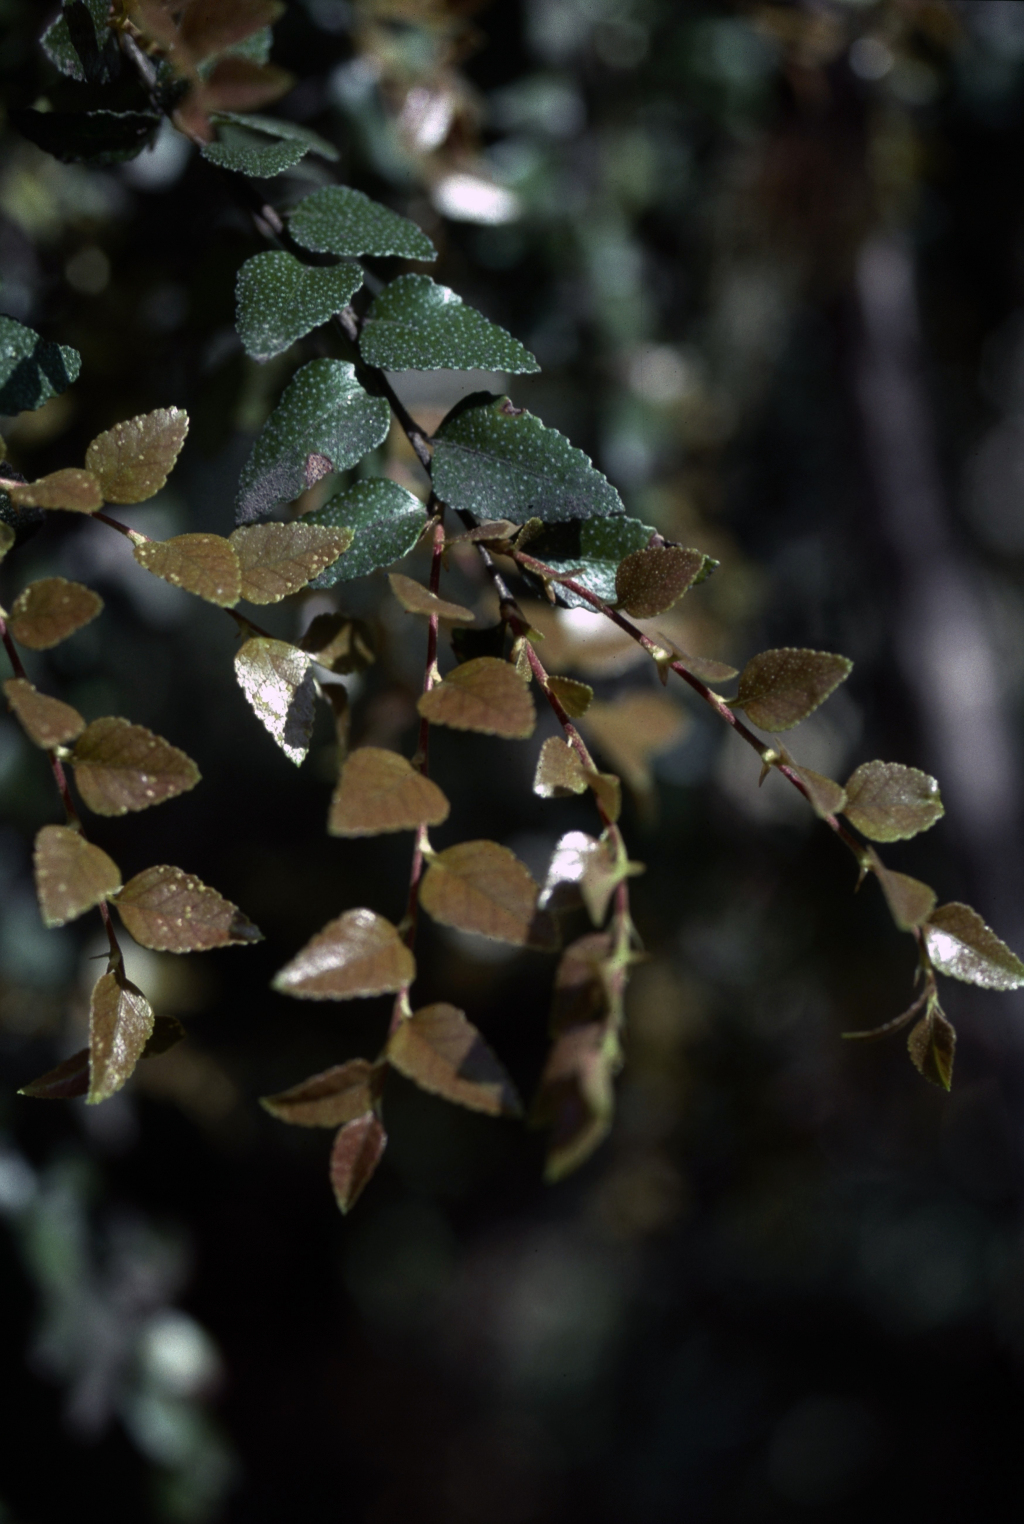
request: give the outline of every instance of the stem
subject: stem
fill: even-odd
[[[151,537],[131,529],[120,521],[113,518],[102,511],[96,511],[90,516],[94,519],[104,523],[135,543],[141,541],[147,543],[151,542]]]

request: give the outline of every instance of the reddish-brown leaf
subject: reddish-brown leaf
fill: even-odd
[[[33,863],[37,895],[44,924],[49,927],[61,926],[101,903],[121,887],[120,870],[109,856],[71,827],[53,825],[42,828],[36,836]]]
[[[558,1034],[570,1028],[603,1021],[609,1010],[608,992],[602,970],[612,954],[612,938],[610,932],[594,932],[576,940],[563,953],[556,972],[553,988],[550,1022],[551,1033]]]
[[[340,556],[352,542],[354,532],[350,529],[339,529],[301,522],[260,524],[236,529],[230,538],[240,566],[240,597],[253,604],[264,605],[274,603],[298,591]]]
[[[937,896],[930,886],[909,876],[886,868],[870,848],[871,866],[879,881],[892,916],[898,928],[905,931],[912,931],[926,921],[936,905]]]
[[[1024,964],[971,907],[958,901],[943,905],[929,914],[924,930],[927,951],[936,969],[950,977],[988,989],[1007,990],[1018,988],[1024,983]]]
[[[229,540],[217,535],[202,533],[191,533],[177,536],[165,541],[147,541],[134,547],[134,558],[147,570],[171,584],[221,607],[232,607],[241,595],[241,570],[235,549]]]
[[[428,616],[437,615],[440,619],[460,623],[473,623],[475,617],[471,611],[460,605],[444,600],[417,581],[401,574],[393,573],[388,578],[393,593],[399,603],[407,612]]]
[[[92,471],[66,467],[31,483],[7,485],[6,490],[12,502],[20,508],[33,507],[43,509],[93,513],[103,506],[104,498],[100,483]]]
[[[311,657],[293,645],[276,639],[254,636],[245,641],[234,657],[236,677],[253,711],[278,745],[296,765],[300,765],[307,753],[315,715],[315,683],[310,669]]]
[[[912,1029],[908,1037],[908,1049],[912,1062],[924,1077],[948,1092],[951,1088],[957,1033],[937,1003],[932,1002],[924,1016]]]
[[[616,571],[616,597],[619,606],[633,617],[643,619],[654,617],[668,610],[691,585],[703,567],[706,559],[701,551],[674,546],[661,546],[642,549],[625,557]]]
[[[26,679],[14,678],[3,683],[3,690],[9,704],[29,738],[37,745],[47,749],[66,744],[81,734],[86,725],[84,718],[71,706],[50,696],[39,693]]]
[[[441,682],[420,698],[418,708],[420,715],[435,724],[509,738],[524,739],[532,735],[536,722],[536,713],[532,697],[526,684],[511,664],[495,657],[478,657],[459,665]]]
[[[188,415],[176,407],[154,411],[122,422],[93,439],[86,452],[86,466],[98,479],[107,502],[120,504],[139,503],[152,497],[163,487],[181,449],[188,430]]]
[[[415,976],[415,960],[391,922],[367,909],[349,910],[328,924],[274,977],[273,988],[284,994],[310,999],[344,999],[395,992],[411,984]]]
[[[898,764],[873,761],[860,765],[847,781],[845,814],[856,829],[871,840],[886,842],[908,839],[934,825],[944,814],[938,783],[934,778],[917,769]]]
[[[749,720],[763,730],[778,732],[791,728],[807,717],[850,675],[853,663],[845,656],[797,648],[778,648],[761,653],[749,661],[740,674],[736,704],[745,710]]]
[[[335,1139],[330,1162],[330,1180],[339,1207],[344,1214],[351,1209],[376,1170],[386,1146],[387,1136],[375,1112],[371,1111],[349,1122],[340,1129]]]
[[[180,26],[181,40],[197,62],[222,52],[276,21],[285,12],[280,0],[190,0],[183,10]]]
[[[363,747],[352,753],[344,765],[332,800],[327,829],[333,835],[355,837],[441,824],[448,816],[451,806],[442,791],[400,754],[375,747]]]
[[[529,871],[510,850],[488,839],[462,842],[434,856],[420,886],[420,902],[434,920],[460,930],[519,945],[550,947],[557,945],[557,933],[549,916],[537,909],[538,887]]]
[[[186,754],[159,736],[120,717],[108,716],[92,722],[77,740],[72,758],[77,786],[85,804],[97,814],[111,816],[144,809],[179,795],[193,788],[201,780],[198,768]]]
[[[115,969],[100,978],[93,990],[90,1015],[90,1080],[87,1103],[96,1104],[108,1098],[125,1084],[143,1053],[154,1027],[154,1013],[142,992],[125,977],[122,970]]]
[[[153,950],[180,953],[262,941],[261,933],[238,908],[196,877],[176,867],[162,865],[149,868],[133,877],[114,898],[122,921],[135,941]]]
[[[104,607],[102,599],[87,586],[58,577],[34,581],[21,592],[13,604],[8,622],[9,631],[17,643],[35,651],[52,648],[95,618]]]
[[[410,1018],[403,1020],[389,1038],[386,1053],[392,1066],[423,1089],[474,1110],[491,1115],[521,1116],[521,1104],[507,1072],[478,1031],[455,1006],[445,1003],[436,1003],[414,1012]]]
[[[310,1077],[282,1093],[262,1098],[260,1104],[277,1119],[295,1125],[310,1127],[337,1127],[354,1120],[371,1111],[380,1093],[383,1066],[359,1057]]]
[[[618,820],[621,812],[621,783],[617,775],[586,769],[587,782],[608,820],[613,823]]]
[[[76,1053],[43,1075],[19,1089],[18,1094],[28,1097],[57,1100],[77,1098],[86,1094],[89,1086],[89,1051],[88,1047]]]
[[[846,792],[842,787],[832,780],[810,769],[794,765],[792,770],[799,777],[807,792],[808,799],[817,815],[823,819],[836,816],[842,811],[846,802]]]
[[[273,65],[261,65],[241,57],[228,55],[218,59],[199,92],[190,97],[186,107],[198,97],[197,104],[209,111],[253,112],[273,102],[293,88],[296,82],[294,75]]]

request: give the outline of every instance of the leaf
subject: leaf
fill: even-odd
[[[460,605],[444,600],[417,581],[401,574],[389,574],[388,579],[393,593],[400,605],[408,612],[431,617],[435,615],[441,619],[459,623],[474,623],[474,613]]]
[[[186,1030],[180,1021],[173,1016],[159,1015],[155,1018],[153,1029],[142,1054],[143,1059],[158,1056],[168,1051],[187,1037]]]
[[[594,689],[586,684],[573,679],[560,676],[549,676],[548,685],[559,701],[568,716],[572,719],[581,718],[587,711],[593,699]]]
[[[218,141],[204,144],[201,149],[204,158],[224,169],[258,178],[272,178],[295,166],[310,150],[331,161],[338,158],[337,150],[318,135],[292,122],[265,116],[218,111],[211,118],[218,128]]]
[[[613,823],[617,821],[621,813],[621,783],[619,778],[614,774],[585,769],[585,775],[589,786],[608,820]]]
[[[908,1049],[912,1062],[924,1077],[948,1092],[951,1088],[957,1033],[937,1003],[933,1001],[924,1016],[912,1029],[908,1037]]]
[[[542,909],[558,912],[577,909],[583,904],[581,886],[583,875],[588,859],[599,848],[596,837],[582,831],[570,831],[561,836],[555,846],[538,902]]]
[[[358,482],[334,496],[320,510],[304,516],[303,522],[353,530],[354,539],[344,557],[325,570],[311,585],[317,588],[330,587],[343,580],[351,580],[395,563],[414,549],[428,521],[423,505],[414,494],[389,479],[380,478]]]
[[[400,1023],[388,1040],[386,1056],[392,1067],[426,1091],[471,1109],[493,1116],[521,1116],[522,1108],[517,1093],[505,1069],[478,1031],[455,1006],[441,1002],[422,1008]]]
[[[874,761],[860,765],[847,781],[845,815],[854,827],[871,840],[886,842],[907,839],[933,826],[945,814],[937,781],[926,773],[899,764]]]
[[[90,724],[76,742],[71,760],[75,770],[75,781],[84,803],[95,813],[106,816],[116,816],[145,809],[191,790],[200,780],[200,773],[194,762],[183,752],[152,732],[123,718],[110,716],[98,719]]]
[[[262,1107],[280,1121],[304,1127],[337,1127],[363,1116],[371,1110],[379,1096],[383,1066],[357,1058],[312,1076],[281,1093],[261,1098]]]
[[[176,867],[162,865],[149,868],[134,876],[114,898],[120,916],[131,936],[141,945],[156,951],[180,953],[262,941],[261,933],[238,908],[196,877]]]
[[[655,531],[653,527],[623,514],[620,510],[605,517],[587,518],[553,526],[526,547],[528,553],[586,586],[606,603],[614,604],[617,598],[616,578],[619,565],[626,557],[647,547]],[[566,589],[559,586],[559,594],[568,606],[591,610],[593,605]]]
[[[107,899],[121,887],[121,872],[109,856],[72,827],[51,825],[41,828],[35,839],[33,864],[37,896],[43,921],[48,928],[64,925]]]
[[[109,83],[119,71],[120,57],[113,34],[106,23],[111,9],[107,0],[65,0],[61,13],[47,29],[40,40],[43,51],[54,66],[63,74],[79,83],[102,84]]]
[[[703,568],[705,557],[702,551],[674,546],[656,546],[634,551],[621,562],[616,573],[616,598],[620,607],[635,618],[647,619],[667,611],[688,589]]]
[[[84,111],[40,111],[21,107],[8,112],[11,122],[23,136],[60,161],[66,163],[85,163],[95,167],[105,167],[133,159],[153,143],[162,118],[154,112],[96,110]]]
[[[188,414],[179,407],[157,409],[118,423],[92,440],[86,451],[86,465],[98,478],[107,501],[119,504],[141,503],[154,496],[165,484],[182,448],[189,426]]]
[[[539,372],[540,365],[524,346],[449,289],[423,274],[404,274],[389,284],[374,300],[365,319],[359,340],[362,357],[367,363],[389,371],[450,369],[461,370],[477,369],[515,374]]]
[[[624,513],[619,494],[583,453],[556,430],[545,427],[537,417],[512,405],[508,398],[478,392],[465,399],[448,414],[435,435],[432,474],[436,495],[456,510],[467,510],[478,518],[505,518],[519,525],[534,517],[550,522]]]
[[[251,708],[282,750],[296,765],[300,765],[307,754],[315,715],[315,684],[310,668],[311,656],[286,642],[265,637],[251,637],[240,647],[235,657],[236,677]]]
[[[411,984],[415,976],[415,960],[390,921],[368,909],[353,909],[331,921],[275,977],[272,987],[280,993],[308,999],[343,999],[397,992]]]
[[[86,1095],[89,1085],[89,1048],[85,1047],[42,1076],[19,1089],[18,1094],[28,1097],[53,1100],[71,1099]]]
[[[493,657],[478,657],[455,667],[442,682],[423,695],[417,705],[419,714],[431,723],[514,739],[526,739],[532,734],[536,724],[536,711],[529,688],[510,663]]]
[[[67,467],[30,483],[9,485],[6,489],[12,503],[21,508],[32,507],[90,513],[102,508],[104,500],[99,481],[91,471]]]
[[[808,799],[819,818],[826,819],[833,817],[843,811],[846,801],[846,791],[834,781],[808,768],[792,765],[792,770],[799,778],[804,785]]]
[[[540,1088],[532,1116],[534,1123],[552,1129],[544,1179],[553,1184],[581,1166],[603,1140],[610,1129],[614,1107],[611,1063],[607,1054],[604,1026],[594,1024],[566,1031],[553,1045],[541,1078]]]
[[[653,786],[648,760],[679,740],[687,728],[688,718],[666,694],[654,690],[628,692],[614,702],[594,702],[582,718],[581,724],[589,737],[634,791],[643,794]]]
[[[619,841],[606,831],[597,839],[582,831],[571,831],[562,836],[556,846],[539,902],[544,909],[562,910],[575,908],[582,900],[595,924],[599,925],[604,921],[612,894],[621,881],[644,872],[643,865],[629,861]]]
[[[77,380],[81,366],[81,356],[73,348],[46,341],[39,334],[9,317],[0,315],[0,414],[13,415],[23,411],[36,409],[53,397],[62,394]]]
[[[900,930],[912,931],[926,921],[936,904],[936,896],[934,890],[923,882],[885,867],[874,852],[870,851],[871,866],[879,881],[895,923]]]
[[[305,587],[313,577],[336,561],[352,543],[353,531],[332,529],[304,521],[287,523],[268,523],[236,529],[229,538],[240,567],[240,598],[253,604],[260,605],[275,603]]]
[[[306,489],[329,472],[349,469],[386,438],[390,425],[390,410],[385,399],[370,396],[357,381],[353,364],[338,360],[316,359],[298,369],[255,442],[240,479],[236,521],[243,524],[268,514],[280,504],[292,502]]]
[[[196,60],[202,60],[236,45],[278,20],[284,12],[284,6],[277,0],[194,0],[183,9],[180,27],[181,41]]]
[[[608,991],[603,974],[604,967],[612,955],[612,936],[608,931],[590,933],[572,943],[563,953],[557,969],[553,986],[550,1026],[552,1033],[557,1034],[574,1027],[604,1021],[609,1011]]]
[[[363,272],[359,265],[351,261],[328,267],[306,267],[290,253],[278,250],[254,255],[241,266],[236,284],[236,327],[246,352],[257,361],[265,361],[285,351],[297,340],[328,321],[343,310],[363,282]]]
[[[75,739],[85,729],[86,721],[73,707],[54,698],[40,693],[26,679],[7,680],[2,687],[9,704],[29,738],[37,745],[47,749],[65,744]]]
[[[741,671],[736,706],[744,709],[749,720],[761,729],[776,732],[791,728],[805,719],[849,676],[853,664],[848,658],[834,654],[794,648],[781,648],[763,652],[751,659]]]
[[[340,614],[322,614],[315,617],[301,639],[299,647],[313,656],[318,664],[341,675],[365,670],[376,661],[370,628],[363,622]]]
[[[923,929],[928,954],[937,971],[956,979],[990,989],[1005,990],[1017,988],[1024,984],[1024,964],[983,921],[970,906],[952,901],[931,912]]]
[[[308,250],[342,256],[394,256],[423,261],[433,261],[438,255],[433,243],[414,223],[350,187],[326,186],[305,197],[288,216],[289,231],[296,242]]]
[[[294,87],[296,80],[288,71],[259,61],[254,57],[244,57],[236,52],[222,56],[214,63],[201,89],[192,96],[184,110],[186,117],[193,111],[198,115],[204,108],[209,111],[238,110],[243,111],[271,104]],[[251,42],[266,36],[268,47],[271,40],[269,33],[259,33]]]
[[[90,1083],[86,1104],[98,1104],[122,1088],[131,1075],[144,1051],[154,1026],[154,1012],[142,992],[124,976],[123,970],[118,968],[103,975],[93,989],[90,1016]]]
[[[420,902],[434,920],[459,930],[522,946],[552,947],[557,944],[557,934],[549,916],[537,910],[538,887],[527,867],[508,849],[486,839],[458,843],[433,857],[420,886]]]
[[[668,654],[668,660],[655,658],[658,663],[660,677],[664,684],[667,680],[667,670],[673,660],[678,660],[695,676],[705,682],[710,684],[726,682],[738,676],[738,669],[714,659],[692,655],[682,650],[673,642],[659,632],[654,637]]]
[[[0,520],[0,562],[4,559],[6,555],[13,547],[16,541],[16,535],[15,531],[10,524]]]
[[[50,649],[86,625],[102,611],[104,604],[100,596],[84,585],[57,576],[30,583],[15,599],[8,622],[8,629],[17,643],[33,650]]]
[[[564,797],[585,792],[588,786],[585,768],[571,745],[557,737],[552,737],[544,742],[539,756],[534,778],[533,791],[544,798]]]
[[[205,533],[187,533],[162,541],[152,540],[133,546],[135,560],[148,571],[169,583],[220,607],[232,607],[240,597],[241,573],[237,555],[231,541],[221,536]]]
[[[337,1203],[343,1214],[351,1210],[376,1170],[386,1146],[387,1136],[376,1114],[372,1111],[349,1122],[339,1130],[333,1147],[330,1164],[330,1179]]]
[[[441,824],[448,816],[451,807],[443,792],[404,757],[395,752],[372,747],[361,747],[352,753],[344,764],[332,801],[328,821],[328,832],[335,836],[356,837]]]

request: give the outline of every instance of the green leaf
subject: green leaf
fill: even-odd
[[[62,12],[43,34],[40,43],[48,59],[62,74],[78,82],[109,83],[119,71],[120,57],[114,36],[107,24],[110,11],[110,0],[65,0]]]
[[[342,186],[327,186],[304,198],[287,218],[293,240],[310,251],[353,257],[366,256],[395,256],[431,262],[438,256],[433,243],[414,223],[356,190]]]
[[[620,495],[584,453],[529,412],[514,407],[508,398],[481,392],[466,398],[443,421],[434,439],[433,482],[438,496],[456,510],[467,510],[479,518],[504,518],[520,524],[535,516],[548,523],[624,513]]]
[[[308,584],[313,588],[326,588],[391,565],[412,551],[426,526],[427,518],[423,505],[415,495],[387,478],[361,481],[332,497],[324,506],[301,521],[333,528],[351,528],[355,537],[344,555]]]
[[[1024,985],[1024,964],[983,921],[970,906],[952,901],[932,912],[923,928],[928,955],[938,971],[956,979],[990,989],[1009,990]]]
[[[853,663],[842,655],[797,648],[780,648],[763,652],[751,659],[740,674],[736,706],[744,709],[751,722],[763,730],[777,732],[792,728],[813,713],[850,674]]]
[[[628,556],[644,549],[655,531],[652,527],[623,514],[557,525],[527,545],[527,552],[533,556],[584,585],[606,602],[614,604],[617,598],[616,578],[619,565]],[[570,607],[593,608],[586,600],[560,586],[559,594]]]
[[[307,152],[314,152],[331,161],[337,160],[338,152],[333,145],[309,130],[286,120],[258,115],[218,112],[210,117],[219,129],[218,141],[203,145],[201,152],[206,159],[222,168],[259,178],[273,178],[299,162]]]
[[[937,1003],[932,1001],[926,1014],[912,1029],[908,1038],[908,1049],[912,1062],[924,1077],[948,1092],[951,1088],[957,1033]]]
[[[366,317],[360,339],[361,354],[366,362],[387,370],[479,369],[512,373],[536,373],[540,368],[533,356],[507,332],[464,303],[457,294],[422,274],[404,274],[387,286],[374,301]]]
[[[353,365],[339,360],[317,359],[299,369],[292,378],[258,438],[242,472],[236,506],[236,522],[247,523],[298,497],[305,489],[332,471],[341,471],[355,464],[386,437],[390,426],[390,411],[385,400],[370,396],[357,382]]]
[[[82,359],[76,350],[44,340],[33,330],[6,316],[0,316],[0,413],[7,415],[38,408],[53,397],[62,393],[78,378]]]
[[[154,141],[162,118],[153,112],[116,112],[104,110],[81,112],[50,111],[42,112],[31,109],[16,109],[9,113],[12,123],[25,137],[61,162],[70,163],[87,163],[95,167],[107,166],[133,159]]]
[[[241,268],[236,285],[236,326],[246,352],[257,361],[268,360],[342,310],[363,283],[363,271],[351,260],[332,267],[314,268],[304,266],[291,254],[280,250],[257,255],[247,260]]]
[[[846,783],[847,804],[842,811],[854,827],[871,840],[885,842],[908,839],[934,825],[945,814],[937,781],[922,771],[898,764],[870,761],[858,767]]]

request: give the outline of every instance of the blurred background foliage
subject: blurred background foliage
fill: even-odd
[[[267,933],[262,947],[179,960],[128,947],[128,973],[191,1037],[96,1110],[15,1099],[15,1088],[80,1045],[99,932],[42,930],[30,882],[29,842],[56,813],[44,758],[0,718],[0,1115],[5,1436],[0,1519],[55,1524],[88,1497],[111,1519],[268,1522],[320,1510],[369,1523],[507,1524],[1020,1516],[1024,1289],[1021,999],[947,989],[961,1043],[952,1097],[922,1084],[895,1043],[844,1046],[839,1033],[885,1020],[905,1005],[913,958],[871,887],[854,899],[852,863],[774,774],[758,792],[755,761],[586,614],[547,615],[545,660],[597,687],[596,745],[634,782],[625,835],[648,871],[632,888],[649,960],[635,973],[616,1130],[581,1174],[553,1190],[540,1186],[541,1141],[392,1083],[386,1163],[351,1219],[340,1219],[324,1180],[325,1138],[278,1127],[255,1098],[378,1043],[385,1017],[377,1003],[309,1010],[268,991],[269,976],[326,918],[355,903],[401,914],[408,840],[335,841],[323,833],[337,750],[327,724],[298,774],[254,722],[233,682],[229,622],[138,569],[120,538],[56,515],[3,566],[4,602],[31,576],[63,573],[99,588],[105,617],[30,666],[30,675],[92,717],[122,712],[189,750],[205,783],[161,812],[96,822],[94,836],[130,874],[155,861],[178,861],[239,903]],[[441,249],[436,276],[521,337],[544,366],[510,393],[595,456],[636,515],[723,561],[675,622],[680,645],[738,663],[763,645],[808,644],[853,656],[853,679],[792,738],[798,760],[833,775],[873,756],[920,765],[940,777],[949,818],[891,861],[977,907],[1014,946],[1024,942],[1020,752],[1024,670],[1024,6],[1011,0],[824,0],[768,5],[657,0],[506,0],[475,12],[446,0],[292,0],[275,30],[273,61],[297,79],[280,108],[339,145],[342,177],[418,220]],[[258,242],[216,173],[168,128],[140,159],[106,171],[61,164],[5,129],[0,160],[0,310],[82,351],[82,379],[64,395],[3,425],[10,461],[30,477],[75,462],[98,430],[154,406],[184,405],[194,422],[174,483],[132,520],[150,533],[230,529],[237,472],[287,373],[245,359],[233,329],[233,275]],[[422,997],[462,1003],[530,1094],[543,1061],[549,962],[425,926]],[[528,787],[543,726],[529,746],[437,733],[437,772],[456,808],[440,839],[495,835],[537,870],[584,806],[536,799]],[[351,682],[353,739],[410,749],[423,644],[368,581],[345,588],[342,606],[375,628],[377,663]],[[8,109],[63,91],[37,45],[49,7],[3,0],[0,69]],[[479,377],[400,378],[412,411],[428,427]],[[290,635],[334,602],[312,592],[267,616]],[[271,188],[290,205],[328,173],[309,158]],[[450,596],[490,607],[469,557],[455,565]],[[414,458],[394,436],[377,464],[415,488]]]

